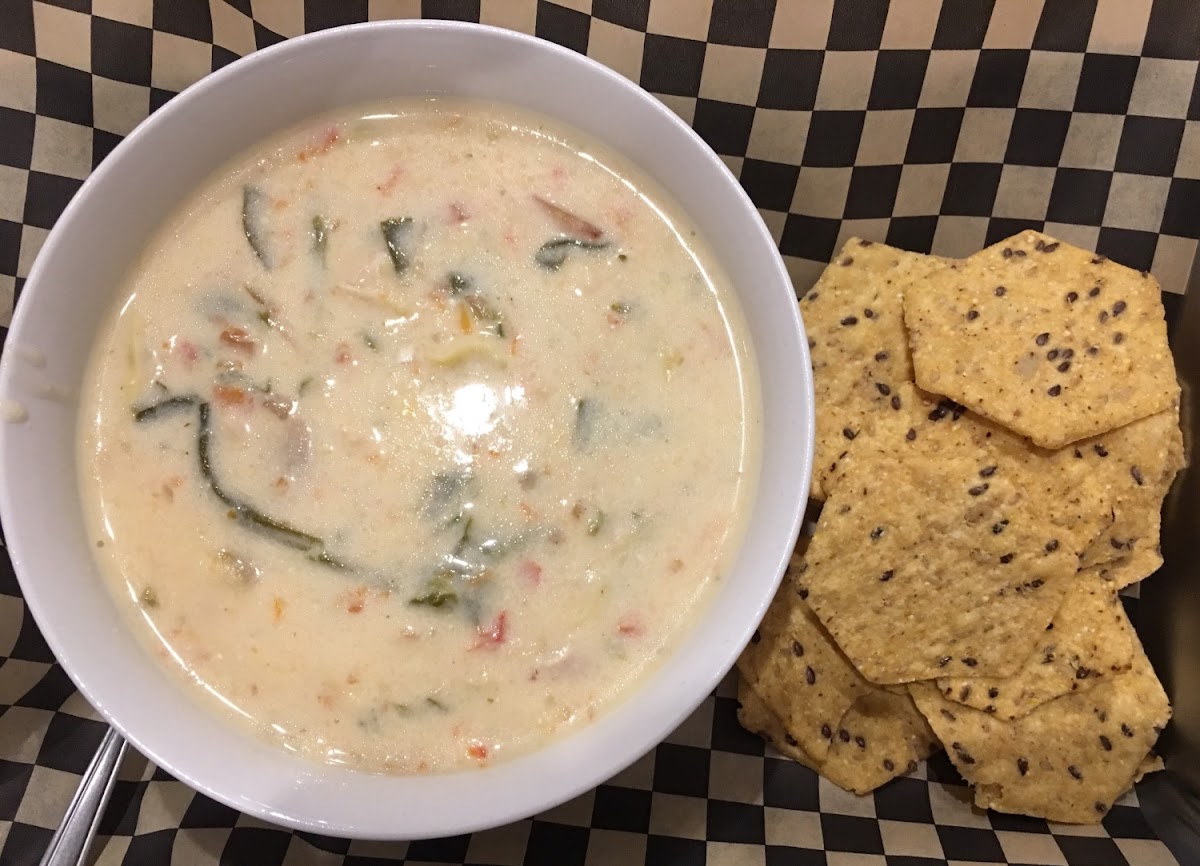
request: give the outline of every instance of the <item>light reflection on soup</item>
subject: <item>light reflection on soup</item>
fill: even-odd
[[[391,103],[325,117],[263,144],[219,172],[172,217],[132,270],[92,356],[80,430],[81,491],[102,571],[154,653],[197,685],[205,700],[287,747],[318,759],[387,772],[446,771],[520,755],[586,722],[631,691],[678,641],[735,554],[758,473],[760,410],[753,357],[731,289],[681,214],[639,171],[580,134],[515,109],[442,100]]]

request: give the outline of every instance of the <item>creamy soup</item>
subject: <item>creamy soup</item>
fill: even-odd
[[[133,268],[93,353],[79,439],[82,495],[101,570],[153,652],[211,703],[289,749],[322,760],[387,772],[433,772],[482,765],[526,752],[585,723],[629,693],[679,641],[732,561],[758,474],[760,416],[754,360],[732,290],[684,215],[636,168],[582,135],[515,109],[441,100],[393,102],[325,117],[265,143],[217,173],[170,218]]]

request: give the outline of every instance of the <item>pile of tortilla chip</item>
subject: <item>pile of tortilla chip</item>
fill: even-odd
[[[814,536],[798,547],[781,589],[740,662],[740,720],[782,752],[850,791],[867,794],[942,747],[974,790],[978,806],[1072,823],[1096,823],[1142,774],[1158,767],[1151,751],[1170,714],[1169,703],[1116,594],[1159,568],[1160,506],[1185,457],[1179,422],[1179,390],[1167,337],[1159,286],[1153,278],[1030,230],[961,260],[939,259],[852,238],[801,302],[813,357],[817,430],[812,499],[823,503]]]

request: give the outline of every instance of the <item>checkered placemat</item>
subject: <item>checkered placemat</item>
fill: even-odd
[[[368,19],[421,16],[478,20],[536,34],[592,56],[646,87],[698,130],[741,179],[779,244],[798,291],[805,291],[842,240],[853,235],[947,255],[963,254],[1030,226],[1155,273],[1168,293],[1183,292],[1200,236],[1200,6],[1188,0],[708,0],[0,0],[0,341],[31,264],[59,213],[89,173],[136,124],[191,82],[251,51],[306,31]],[[982,863],[1158,866],[1175,863],[1128,794],[1097,827],[1077,828],[975,810],[960,778],[943,756],[864,799],[849,795],[765,748],[737,725],[733,685],[727,681],[665,744],[608,783],[542,816],[474,836],[403,844],[361,843],[287,832],[216,805],[134,754],[127,759],[97,840],[98,863],[329,866],[394,863],[549,864],[753,864],[767,866]],[[37,863],[103,732],[103,725],[56,664],[24,605],[6,555],[0,551],[0,866]],[[1167,295],[1168,314],[1178,313],[1179,294]]]

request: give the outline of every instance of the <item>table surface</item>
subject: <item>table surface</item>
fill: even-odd
[[[1200,8],[1190,0],[1001,0],[951,4],[930,0],[213,0],[0,0],[0,343],[33,260],[63,207],[90,172],[136,124],[190,83],[254,50],[307,31],[360,20],[419,16],[478,20],[542,36],[600,60],[653,92],[697,130],[742,181],[779,245],[798,291],[805,291],[843,240],[854,235],[949,256],[965,254],[1026,227],[1037,228],[1157,276],[1170,317],[1177,315],[1200,235]],[[943,755],[868,797],[850,795],[779,756],[737,726],[733,681],[727,680],[665,743],[607,784],[531,820],[467,837],[400,844],[363,843],[292,833],[239,814],[195,793],[134,753],[127,758],[97,841],[98,863],[328,865],[377,863],[592,864],[619,862],[859,866],[976,863],[1158,866],[1175,863],[1129,793],[1097,827],[1073,827],[975,810],[965,785]],[[24,604],[5,550],[0,549],[0,864],[36,864],[105,728],[51,656]]]

